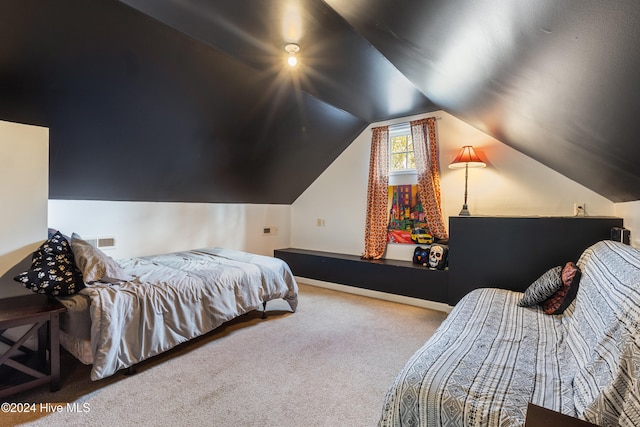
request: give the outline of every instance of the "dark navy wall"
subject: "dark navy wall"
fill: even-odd
[[[634,76],[640,65],[640,3],[620,0],[607,1],[451,0],[389,2],[384,0],[299,0],[301,67],[294,72],[284,67],[284,37],[282,27],[287,0],[210,1],[206,0],[0,0],[0,119],[50,127],[50,199],[76,199],[266,203],[292,203],[370,123],[443,109],[613,201],[640,200],[640,144],[635,143],[640,132],[640,80]]]
[[[299,76],[283,68],[281,42],[275,46],[272,57],[253,63],[178,31],[117,1],[100,0],[47,2],[28,0],[17,2],[2,2],[0,17],[0,119],[50,126],[50,199],[71,199],[269,203],[292,203],[375,117],[361,118],[302,89]],[[422,101],[400,114],[425,110],[426,98],[413,88]],[[328,20],[350,31],[334,12]],[[359,105],[357,91],[343,97]],[[351,32],[350,36],[365,44],[364,39]]]

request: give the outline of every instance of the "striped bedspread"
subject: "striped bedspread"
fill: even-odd
[[[567,329],[566,359],[573,360],[576,368],[573,382],[576,411],[578,417],[602,426],[640,426],[640,251],[627,245],[610,241],[602,241],[586,250],[577,265],[583,270],[576,302],[563,314],[563,323]]]
[[[540,315],[543,311],[533,308],[524,308],[516,305],[523,294],[500,289],[478,289],[465,296],[456,306],[434,335],[408,362],[388,392],[380,426],[517,426],[525,424],[527,401],[571,415],[574,413],[570,378],[563,378],[559,368],[563,362],[557,349],[562,339],[561,320],[556,316]]]
[[[604,240],[587,249],[577,263],[582,272],[578,293],[575,300],[562,315],[546,315],[540,308],[524,308],[516,305],[523,294],[499,289],[479,289],[471,292],[459,302],[431,339],[415,353],[395,379],[385,398],[379,426],[524,426],[528,402],[605,426],[640,426],[640,251],[619,243]]]

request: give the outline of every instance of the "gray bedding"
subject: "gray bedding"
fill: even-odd
[[[576,298],[563,314],[549,316],[539,307],[519,307],[518,302],[523,294],[499,289],[477,289],[466,295],[456,306],[434,335],[415,353],[395,379],[387,394],[379,424],[384,427],[415,426],[521,426],[525,424],[527,404],[532,403],[603,426],[640,426],[640,250],[617,242],[602,241],[585,250],[577,264],[582,273]]]
[[[288,265],[279,259],[220,248],[210,248],[146,257],[118,260],[123,269],[135,278],[131,281],[115,284],[96,283],[83,289],[77,297],[87,296],[90,302],[89,311],[91,322],[90,330],[93,359],[91,379],[96,380],[109,376],[119,370],[165,351],[181,343],[211,331],[225,322],[260,307],[262,303],[273,299],[284,298],[294,312],[296,308],[298,288]],[[78,303],[71,299],[63,303],[69,307]]]
[[[558,368],[563,362],[562,355],[556,351],[562,340],[560,320],[557,316],[542,316],[539,309],[519,307],[517,303],[523,294],[499,289],[480,289],[472,292],[461,300],[435,334],[411,359],[397,378],[387,396],[380,426],[520,426],[524,424],[528,402],[573,415],[573,402],[571,398],[571,378],[566,378]]]

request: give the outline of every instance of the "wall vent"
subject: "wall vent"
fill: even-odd
[[[93,246],[99,249],[114,249],[116,246],[116,241],[115,236],[104,236],[100,237],[90,238],[83,239]]]
[[[278,228],[273,226],[266,226],[268,227],[263,227],[263,235],[277,235],[278,233]]]

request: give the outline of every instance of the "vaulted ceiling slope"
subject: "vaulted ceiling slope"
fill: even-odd
[[[339,14],[397,67],[424,94],[441,108],[544,164],[615,202],[640,200],[640,119],[640,77],[640,2],[632,0],[407,0],[396,2],[381,0],[326,0]]]
[[[640,65],[640,4],[632,0],[429,0],[241,0],[58,0],[54,2],[0,0],[0,118],[50,127],[50,198],[79,199],[261,203],[292,203],[369,123],[442,109],[614,201],[640,200],[640,120],[640,80],[634,76]],[[301,47],[301,67],[293,71],[284,66],[284,44],[296,41]]]
[[[239,1],[172,1],[120,2],[113,0],[58,0],[51,2],[32,0],[0,2],[0,115],[2,119],[50,126],[50,199],[76,199],[265,203],[292,203],[353,140],[370,122],[437,109],[387,60],[326,4],[316,1],[306,1],[298,11],[301,34],[294,34],[303,49],[304,60],[301,69],[291,70],[285,67],[284,2],[247,0]]]

